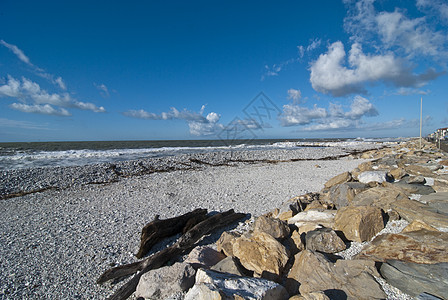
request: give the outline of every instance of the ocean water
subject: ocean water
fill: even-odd
[[[337,139],[297,139],[293,140],[277,139],[257,139],[248,141],[236,140],[180,140],[158,141],[103,141],[81,142],[41,142],[19,143],[0,143],[0,170],[22,169],[27,168],[63,166],[80,166],[89,164],[104,163],[167,156],[192,153],[241,150],[248,150],[253,151],[267,149],[296,149],[300,147],[320,146],[324,147],[342,143],[360,142],[359,140]]]

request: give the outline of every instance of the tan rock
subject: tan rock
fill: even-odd
[[[384,228],[384,223],[381,210],[380,208],[368,206],[351,206],[342,208],[338,211],[335,217],[335,229],[343,232],[346,238],[352,241],[361,242],[368,241],[380,231]]]
[[[290,230],[287,223],[278,219],[274,218],[270,218],[263,216],[261,216],[256,219],[254,226],[254,231],[264,232],[271,235],[273,237],[277,239],[282,239],[290,235]]]
[[[386,211],[391,208],[391,204],[397,202],[395,201],[403,199],[407,200],[408,198],[405,192],[400,188],[390,184],[385,183],[383,184],[387,186],[380,186],[371,188],[364,191],[356,195],[352,201],[350,205],[359,206],[373,206],[381,208]]]
[[[322,210],[326,209],[326,205],[325,207],[321,202],[317,201],[314,201],[309,204],[308,204],[304,210],[304,211],[315,210],[320,210],[318,209]]]
[[[224,254],[216,250],[209,246],[197,246],[190,252],[184,262],[192,265],[196,270],[200,267],[210,268],[226,257]]]
[[[277,218],[283,221],[286,221],[286,223],[288,219],[292,218],[294,214],[292,210],[287,210],[289,211],[282,212],[279,214],[278,214]]]
[[[425,229],[431,231],[438,231],[437,229],[431,226],[420,220],[414,220],[414,221],[404,228],[401,233],[403,233],[421,230],[421,229]]]
[[[324,184],[325,188],[329,188],[333,186],[334,185],[339,184],[350,181],[352,178],[350,172],[345,172],[343,173],[338,175],[332,178]]]
[[[301,295],[297,295],[290,298],[288,299],[291,300],[330,300],[330,298],[323,293],[325,292],[311,292],[313,293],[308,293]]]
[[[396,180],[400,180],[401,179],[407,174],[404,168],[396,168],[394,169],[393,169],[389,172],[392,177]]]
[[[357,168],[358,168],[360,172],[363,172],[373,170],[372,166],[372,162],[368,161],[370,162],[365,162],[360,164]]]
[[[233,244],[236,239],[240,237],[240,235],[234,232],[223,232],[221,236],[216,243],[217,245],[217,249],[218,251],[222,251],[226,256],[233,256]]]
[[[326,258],[322,254],[307,250],[304,250],[295,256],[295,262],[288,275],[287,288],[290,293],[295,294],[297,290],[303,295],[309,293],[321,291],[333,292],[343,291],[346,295],[348,299],[384,299],[386,296],[370,272],[374,264],[366,262],[366,267],[361,267],[362,262],[341,261],[338,265],[332,263]]]
[[[433,173],[430,169],[422,166],[416,165],[410,165],[405,167],[406,172],[413,175],[422,175],[426,176],[428,175],[432,175]]]
[[[385,234],[378,236],[369,244],[364,247],[362,251],[358,254],[358,258],[375,260],[384,262],[391,259],[417,263],[422,264],[433,264],[441,262],[448,262],[448,233],[444,232],[423,229],[416,231],[408,232],[400,234]]]
[[[240,261],[240,262],[246,269],[251,270],[261,275],[262,277],[271,279],[276,278],[281,274],[289,258],[289,253],[285,247],[269,234],[262,232],[256,232],[250,237],[242,236],[234,241],[233,248],[233,253]]]
[[[314,229],[323,227],[332,228],[334,227],[334,217],[337,211],[333,210],[324,210],[320,211],[316,210],[311,210],[302,212],[295,215],[295,216],[288,220],[288,224],[294,224],[299,230],[299,234],[305,233]]]
[[[400,199],[391,204],[392,209],[396,210],[402,218],[406,220],[411,223],[415,220],[420,220],[434,227],[439,228],[448,228],[448,219],[446,215],[435,212],[429,205],[421,203],[417,201],[408,199]]]

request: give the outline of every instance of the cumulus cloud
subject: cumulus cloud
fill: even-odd
[[[218,131],[223,129],[225,127],[223,125],[218,123],[220,119],[220,115],[214,112],[209,113],[205,117],[203,114],[205,107],[204,105],[199,112],[190,111],[185,109],[181,111],[173,107],[171,108],[169,112],[163,112],[159,114],[148,112],[142,109],[138,110],[130,110],[123,113],[124,115],[129,117],[136,118],[151,120],[183,120],[187,122],[190,130],[190,134],[197,136],[203,136],[216,134]]]
[[[56,109],[50,105],[49,104],[41,105],[36,104],[34,105],[30,105],[18,103],[12,103],[10,106],[11,108],[22,112],[29,113],[33,113],[49,115],[64,116],[71,116],[71,115],[67,110],[62,108]]]
[[[339,130],[351,128],[357,128],[361,122],[362,118],[377,116],[378,112],[370,101],[360,96],[356,96],[351,102],[349,110],[345,111],[341,105],[333,103],[330,103],[328,110],[324,108],[314,105],[311,109],[297,104],[288,104],[283,106],[283,111],[279,118],[282,126],[286,126],[309,125],[302,129],[309,131],[320,130]]]
[[[430,12],[434,14],[439,16],[441,20],[447,23],[448,23],[448,3],[442,0],[417,0],[416,5],[417,3],[417,8],[425,12]]]
[[[404,60],[395,57],[391,52],[383,55],[365,55],[359,43],[354,43],[349,51],[348,62],[348,67],[346,66],[346,54],[342,42],[338,41],[329,46],[327,52],[320,55],[318,59],[311,63],[310,72],[311,70],[310,80],[313,88],[317,91],[338,97],[347,95],[353,93],[365,93],[365,85],[369,83],[382,82],[400,87],[420,87],[424,85],[429,81],[434,79],[444,73],[437,72],[433,69],[429,69],[424,73],[418,74],[414,74],[412,70]]]
[[[38,84],[28,79],[23,77],[21,81],[14,78],[8,75],[8,79],[6,84],[0,86],[0,97],[8,97],[17,99],[24,103],[22,104],[14,103],[9,107],[23,112],[53,115],[68,116],[70,115],[67,110],[61,108],[56,110],[53,106],[57,106],[65,108],[74,108],[84,110],[89,110],[95,112],[105,112],[104,107],[99,107],[92,103],[78,101],[74,99],[67,93],[57,94],[59,93],[49,93],[45,90],[41,89]],[[31,104],[25,102],[31,102]]]

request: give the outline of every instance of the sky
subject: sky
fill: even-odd
[[[295,138],[367,138],[419,136],[420,106],[422,101],[423,135],[442,127],[448,127],[447,69],[448,55],[448,2],[444,0],[400,0],[226,1],[86,1],[82,0],[48,1],[0,0],[0,142],[124,140]]]

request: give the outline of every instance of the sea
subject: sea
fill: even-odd
[[[111,163],[122,161],[151,158],[193,153],[246,150],[251,151],[273,149],[295,149],[302,147],[330,146],[334,143],[349,143],[359,141],[373,141],[375,140],[357,139],[266,139],[242,140],[168,140],[138,141],[90,141],[68,142],[22,142],[0,143],[0,171],[9,170],[42,167],[71,166],[78,166],[101,163]]]

